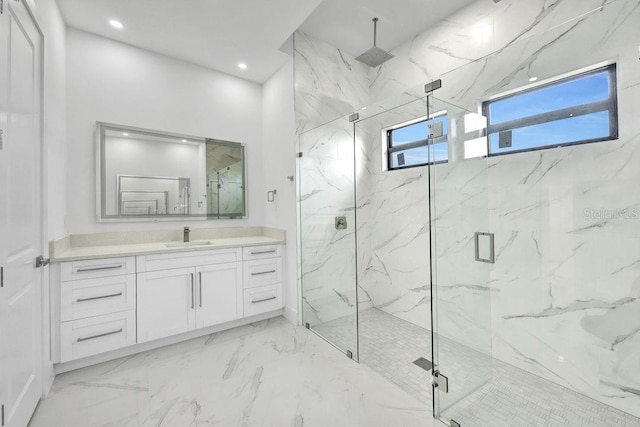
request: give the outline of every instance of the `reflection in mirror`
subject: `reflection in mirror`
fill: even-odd
[[[158,219],[190,216],[205,219],[224,219],[243,218],[246,214],[244,159],[244,145],[239,143],[187,136],[114,125],[98,123],[100,179],[99,204],[102,219]]]
[[[243,149],[237,144],[207,139],[206,143],[207,195],[208,206],[207,211],[210,217],[227,217],[244,216],[245,197],[243,179],[244,170]]]

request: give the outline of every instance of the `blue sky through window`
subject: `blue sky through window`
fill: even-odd
[[[514,94],[494,101],[488,101],[489,126],[498,126],[489,136],[489,154],[496,154],[591,141],[617,138],[615,95],[610,89],[616,85],[611,81],[615,76],[615,64],[576,78],[570,78],[532,90]],[[564,118],[545,114],[575,107],[585,106],[599,101],[608,101],[603,108],[608,108],[603,111],[597,111],[594,107],[587,115],[583,110],[570,110]],[[499,131],[507,132],[510,120],[526,119],[520,122],[514,123],[515,128],[511,129],[511,146],[499,148]],[[543,123],[527,125],[526,118],[539,115],[540,121],[549,120]],[[569,115],[573,111],[576,115]]]
[[[490,103],[490,111],[491,123],[494,124],[562,109],[608,99],[609,95],[609,72],[606,70],[598,73],[555,85],[542,88]]]
[[[389,168],[394,168],[421,165],[446,161],[448,160],[448,142],[444,141],[430,146],[423,146],[395,152],[391,154]],[[427,120],[399,128],[391,131],[390,144],[391,147],[400,147],[405,144],[427,139],[429,134],[428,124],[435,122],[441,122],[443,125],[443,135],[448,135],[448,119],[446,114],[435,117],[433,120]],[[399,157],[404,157],[404,163],[400,164]]]

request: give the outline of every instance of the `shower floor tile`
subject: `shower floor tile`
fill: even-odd
[[[448,356],[445,364],[450,383],[449,393],[440,397],[440,404],[448,407],[442,414],[448,419],[454,419],[464,427],[535,427],[539,426],[566,427],[640,427],[640,419],[510,365],[482,354],[472,349],[445,338],[439,338],[440,354]],[[431,373],[412,363],[421,357],[431,360],[431,338],[430,331],[372,307],[359,313],[359,362],[370,367],[405,391],[429,405],[432,398]],[[315,332],[345,351],[350,350],[356,354],[355,317],[350,316],[331,321],[314,327]]]

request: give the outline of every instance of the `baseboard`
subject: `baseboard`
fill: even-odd
[[[47,362],[44,367],[43,374],[43,396],[45,397],[49,394],[56,376],[54,364],[51,362]]]
[[[124,357],[130,356],[139,353],[148,351],[169,345],[212,334],[218,332],[283,315],[284,309],[277,310],[253,316],[222,324],[200,329],[177,335],[139,344],[100,354],[68,362],[56,364],[54,366],[56,374],[59,374]]]
[[[288,321],[294,325],[300,325],[300,324],[297,311],[289,307],[285,307],[283,315]]]

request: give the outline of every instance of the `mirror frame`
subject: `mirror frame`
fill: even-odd
[[[95,131],[95,147],[96,195],[96,204],[97,222],[154,222],[188,220],[197,220],[201,221],[214,220],[235,220],[246,219],[248,215],[247,168],[246,144],[238,142],[217,139],[148,129],[126,125],[121,125],[97,121]],[[187,139],[204,144],[208,141],[217,142],[223,144],[240,146],[242,150],[242,160],[244,215],[231,217],[205,214],[174,214],[152,215],[121,215],[117,214],[107,215],[106,210],[106,170],[105,147],[105,134],[107,130],[135,133],[166,138]]]

